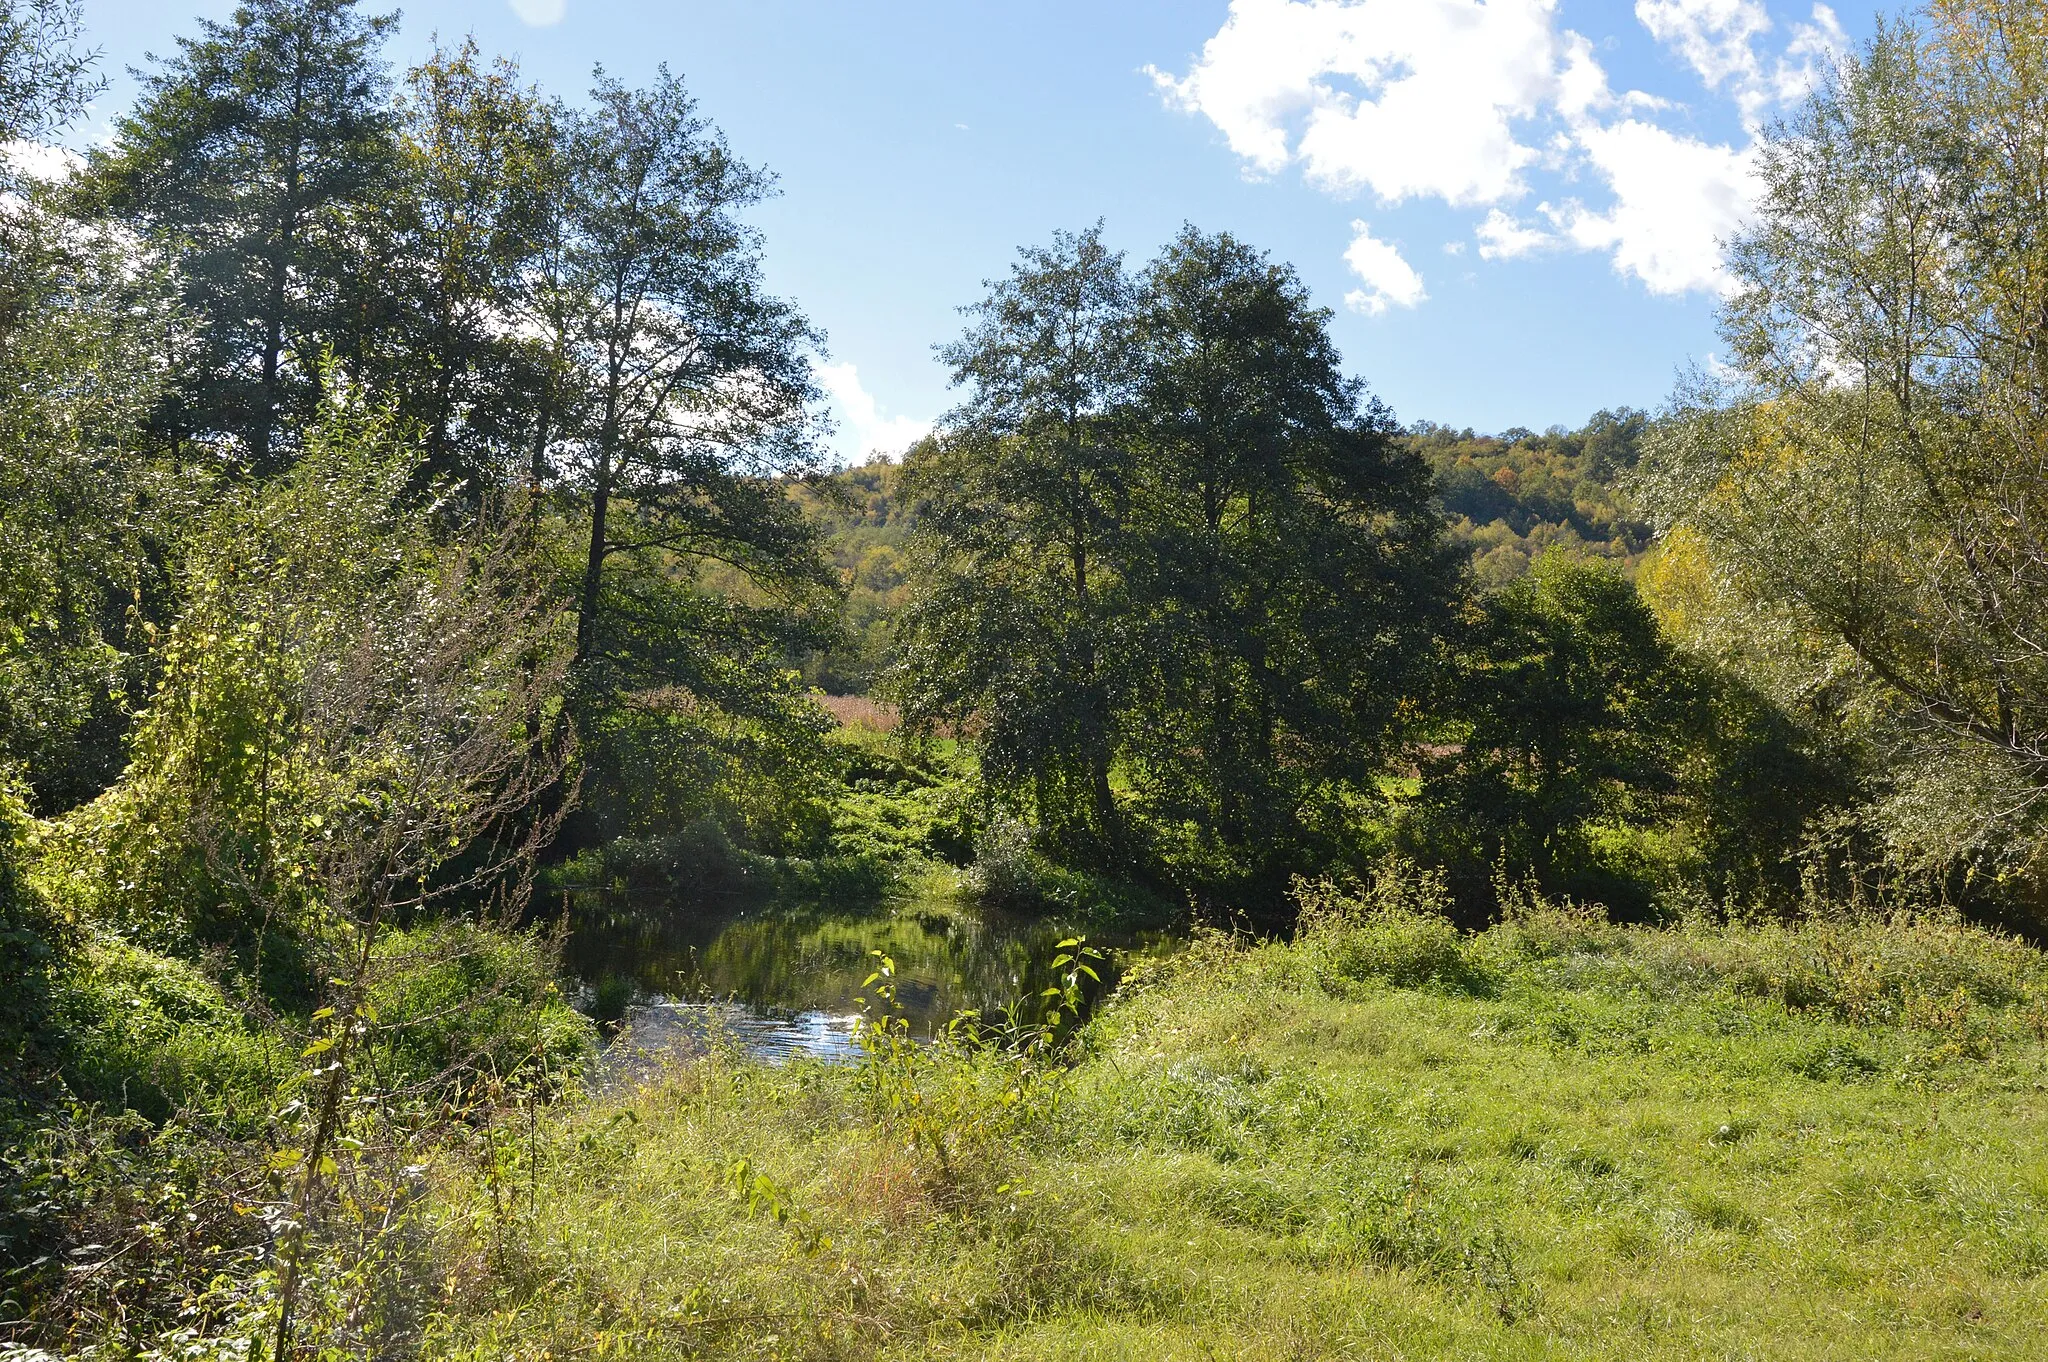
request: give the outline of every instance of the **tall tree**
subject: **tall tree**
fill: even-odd
[[[68,221],[55,208],[62,184],[0,173],[0,364],[0,763],[24,776],[39,812],[56,812],[89,798],[120,772],[127,720],[121,692],[139,680],[140,615],[157,603],[164,513],[178,505],[174,486],[134,455],[139,427],[160,389],[162,342],[182,327],[161,271],[135,267],[129,243],[113,232]],[[0,4],[0,139],[48,134],[63,125],[97,86],[89,55],[78,50],[78,8],[64,0],[33,0],[25,5]]]
[[[176,263],[188,306],[201,319],[203,344],[176,384],[174,399],[159,418],[171,438],[230,436],[253,469],[267,473],[284,459],[291,431],[317,408],[325,350],[351,351],[350,276],[362,263],[349,217],[388,165],[391,150],[388,78],[378,53],[397,16],[364,16],[354,0],[245,0],[226,23],[201,19],[199,37],[179,39],[179,52],[144,76],[136,109],[116,122],[114,144],[91,158],[92,191],[110,211],[138,226]]]
[[[921,722],[978,720],[985,770],[996,782],[1031,789],[1041,823],[1072,849],[1101,850],[1117,841],[1117,812],[1109,779],[1117,745],[1116,716],[1126,703],[1120,672],[1128,644],[1116,631],[1124,615],[1115,551],[1128,513],[1132,467],[1120,426],[1132,383],[1131,286],[1120,255],[1105,247],[1099,226],[1078,234],[1056,233],[1051,246],[1023,250],[1009,277],[991,284],[965,335],[941,352],[967,396],[906,464],[905,494],[919,501],[923,588],[903,620],[908,714]]]
[[[1681,393],[1679,416],[1655,447],[1642,486],[1700,572],[1694,621],[1788,697],[1826,706],[1876,743],[1889,793],[1871,810],[1905,860],[1970,866],[2039,886],[2048,838],[2048,482],[2048,13],[2022,0],[1937,0],[1919,25],[1885,26],[1782,127],[1764,137],[1758,163],[1763,190],[1754,224],[1732,246],[1735,291],[1721,316],[1734,380]]]
[[[573,410],[559,413],[548,455],[586,523],[577,596],[578,664],[607,663],[628,673],[654,661],[643,649],[645,600],[607,590],[624,582],[614,567],[656,568],[664,560],[720,559],[772,587],[802,589],[827,580],[811,531],[775,479],[817,466],[810,356],[822,339],[789,304],[766,293],[757,236],[738,215],[771,192],[771,179],[733,156],[717,129],[699,115],[682,82],[663,68],[651,89],[636,92],[600,74],[588,107],[563,113],[564,202],[548,267],[534,275],[534,286],[549,293],[529,306],[527,315],[564,328],[542,344],[562,361]]]
[[[1139,376],[1127,422],[1141,469],[1123,559],[1133,609],[1142,620],[1146,683],[1135,692],[1134,775],[1162,822],[1199,828],[1228,861],[1244,867],[1286,859],[1304,834],[1303,813],[1333,780],[1367,785],[1389,757],[1400,701],[1414,693],[1454,583],[1424,464],[1393,438],[1399,430],[1386,408],[1343,372],[1328,323],[1292,270],[1226,234],[1204,235],[1189,227],[1151,264],[1141,283]]]
[[[374,205],[387,261],[377,280],[381,326],[368,340],[374,387],[393,395],[400,412],[416,420],[423,431],[426,475],[493,487],[526,460],[538,384],[524,359],[534,340],[513,323],[547,237],[558,168],[554,109],[520,81],[516,64],[483,61],[473,40],[452,50],[440,49],[405,75],[396,104],[397,152]]]

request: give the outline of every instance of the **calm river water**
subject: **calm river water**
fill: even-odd
[[[772,1059],[803,1055],[842,1060],[855,1053],[853,1030],[862,982],[876,966],[871,951],[882,950],[896,962],[899,1004],[916,1035],[928,1036],[959,1012],[998,1009],[1044,986],[1064,928],[1055,922],[973,911],[945,899],[848,906],[786,903],[741,906],[660,896],[589,892],[572,897],[564,964],[592,990],[609,978],[631,982],[633,993],[624,1031],[611,1045],[616,1061],[648,1063],[702,1049],[713,1030],[726,1032],[758,1054]]]

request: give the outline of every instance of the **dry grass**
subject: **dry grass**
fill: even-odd
[[[865,696],[843,695],[820,695],[815,697],[818,704],[830,714],[841,727],[866,729],[883,734],[895,731],[902,719],[895,706]]]

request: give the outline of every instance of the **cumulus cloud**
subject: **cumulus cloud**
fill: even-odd
[[[1586,128],[1579,135],[1589,157],[1613,191],[1614,203],[1599,213],[1575,204],[1557,216],[1567,238],[1583,249],[1609,251],[1616,269],[1641,281],[1652,293],[1677,294],[1694,290],[1719,291],[1727,287],[1721,244],[1734,235],[1755,192],[1752,152],[1691,138],[1630,118],[1612,126]]]
[[[898,456],[930,431],[932,422],[899,415],[885,416],[874,396],[865,389],[854,363],[819,365],[818,376],[832,402],[839,426],[837,444],[842,455],[858,461],[876,453]]]
[[[1736,231],[1754,191],[1753,150],[1671,131],[1658,121],[1674,102],[1640,90],[1614,91],[1591,39],[1557,25],[1555,0],[1232,0],[1226,19],[1181,75],[1145,68],[1169,105],[1210,120],[1253,176],[1274,176],[1296,167],[1310,184],[1340,196],[1369,191],[1382,205],[1432,197],[1452,206],[1488,210],[1474,230],[1481,258],[1498,261],[1565,247],[1607,253],[1617,271],[1659,294],[1724,288],[1721,243]],[[1769,109],[1802,97],[1847,41],[1829,7],[1814,4],[1809,22],[1791,24],[1774,55],[1763,50],[1775,29],[1762,0],[1635,0],[1634,15],[1653,38],[1681,59],[1712,95],[1732,101],[1751,135]],[[1422,281],[1393,247],[1354,223],[1356,236],[1344,258],[1368,285],[1346,299],[1371,315],[1425,300]],[[1595,185],[1607,201],[1539,202],[1534,217],[1514,212],[1540,176],[1559,181],[1554,196]]]
[[[531,26],[544,27],[560,23],[565,16],[567,0],[509,0],[510,7],[521,21]]]
[[[1393,244],[1374,237],[1365,221],[1353,221],[1354,238],[1343,258],[1366,287],[1346,294],[1345,303],[1353,309],[1374,316],[1382,314],[1391,306],[1411,308],[1426,300],[1427,296],[1423,280]]]
[[[1681,55],[1710,89],[1758,80],[1761,70],[1752,41],[1769,30],[1772,22],[1760,0],[1636,0],[1635,15],[1652,37]]]
[[[1846,36],[1834,12],[1826,4],[1814,4],[1810,22],[1795,24],[1786,50],[1767,67],[1756,47],[1756,42],[1774,28],[1761,0],[1637,0],[1634,13],[1651,36],[1683,58],[1710,90],[1725,91],[1735,99],[1746,123],[1755,124],[1771,105],[1802,97],[1813,84],[1821,65],[1847,46]]]
[[[1551,233],[1530,225],[1498,209],[1493,209],[1476,230],[1480,257],[1487,260],[1512,259],[1562,244],[1559,238]],[[1540,205],[1539,212],[1548,206]]]
[[[1455,204],[1489,204],[1522,192],[1519,172],[1539,155],[1516,136],[1515,122],[1533,116],[1556,91],[1558,43],[1551,21],[1554,0],[1233,0],[1227,19],[1183,78],[1146,68],[1158,87],[1177,107],[1208,117],[1254,172],[1273,175],[1297,159],[1311,180],[1338,193],[1369,189],[1383,202],[1435,195]]]

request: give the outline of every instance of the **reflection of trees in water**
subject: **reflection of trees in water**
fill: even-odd
[[[1046,985],[1062,929],[1058,923],[943,913],[917,914],[916,905],[825,911],[812,906],[772,906],[743,914],[669,900],[592,894],[575,903],[565,963],[583,979],[594,982],[608,974],[633,979],[644,992],[686,997],[731,998],[758,1008],[850,1012],[873,965],[872,950],[884,951],[896,960],[899,1002],[920,1030],[962,1011],[999,1008]]]

